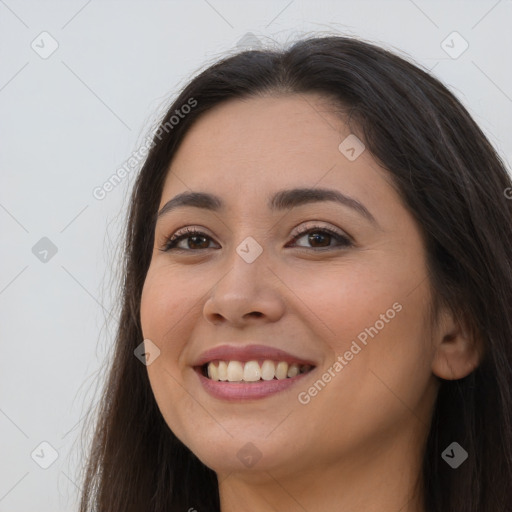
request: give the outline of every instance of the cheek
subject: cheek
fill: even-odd
[[[181,359],[185,345],[190,335],[187,331],[187,313],[191,313],[193,298],[187,299],[187,294],[181,289],[179,280],[174,279],[170,282],[170,277],[163,275],[163,271],[150,268],[145,281],[141,297],[141,311],[140,315],[143,338],[149,340],[157,346],[160,351],[159,357],[155,359],[153,363],[147,366],[148,373],[155,397],[160,405],[165,397],[170,395],[176,398],[175,394],[177,383],[181,381],[180,372]]]
[[[413,288],[410,277],[395,266],[372,273],[368,270],[345,272],[339,269],[329,276],[323,276],[321,280],[314,279],[293,289],[299,298],[307,297],[306,303],[313,313],[318,335],[329,349],[333,359],[326,361],[326,369],[330,368],[335,375],[328,385],[331,391],[323,392],[327,408],[330,400],[343,405],[345,412],[352,408],[352,418],[362,414],[375,417],[386,411],[404,412],[419,405],[432,377],[431,369],[432,349],[428,332],[423,331],[424,319],[428,298],[427,284]]]
[[[182,277],[164,268],[154,268],[150,267],[143,287],[141,299],[141,324],[144,337],[153,340],[161,349],[166,347],[165,339],[170,338],[182,338],[174,334],[184,327],[184,320],[198,301],[199,294],[190,293],[194,288]]]
[[[396,314],[390,314],[388,297],[379,303],[366,304],[372,312],[366,325],[361,325],[345,343],[345,359],[351,358],[344,370],[344,382],[338,382],[338,391],[348,397],[346,413],[352,408],[355,415],[360,415],[360,427],[368,428],[368,435],[376,426],[383,431],[392,430],[397,422],[415,421],[415,416],[424,424],[428,424],[428,414],[433,396],[433,381],[431,369],[431,352],[429,340],[422,328],[423,323],[422,310],[417,301],[409,297],[393,303],[401,306],[400,311],[391,310]]]
[[[381,329],[364,331],[364,327],[373,327],[379,314],[387,311],[388,302],[386,298],[382,301],[361,302],[365,312],[359,318],[370,319],[370,324],[355,325],[352,321],[350,329],[341,335],[333,348],[335,355],[331,363],[327,362],[324,374],[317,376],[328,384],[323,384],[317,380],[310,388],[299,389],[311,397],[310,404],[303,406],[309,417],[322,418],[325,441],[318,441],[327,455],[332,450],[333,440],[339,447],[348,446],[354,447],[361,443],[368,443],[376,449],[396,434],[397,429],[427,425],[429,421],[428,415],[435,396],[428,359],[428,352],[423,334],[416,321],[418,316],[415,306],[410,303],[402,303],[403,309]],[[312,422],[303,426],[313,436],[318,425]],[[360,332],[368,333],[365,345],[357,337]],[[339,323],[340,330],[345,324],[340,318]],[[357,309],[357,304],[352,301],[353,310]],[[341,363],[338,356],[343,358]]]
[[[186,392],[180,369],[180,357],[189,335],[186,331],[187,322],[183,321],[196,299],[187,295],[180,280],[170,276],[164,271],[150,267],[144,285],[141,298],[141,324],[144,339],[149,339],[159,347],[160,355],[147,368],[150,385],[157,404],[167,424],[182,441],[186,439],[187,423],[182,419],[187,417],[189,409],[191,409],[190,398]]]
[[[350,348],[351,343],[358,335],[365,336],[365,329],[374,325],[380,315],[391,309],[390,315],[399,315],[392,307],[400,295],[399,288],[390,280],[385,281],[378,277],[383,274],[379,268],[364,267],[346,257],[341,264],[323,268],[305,274],[306,268],[297,271],[283,270],[281,274],[287,286],[294,293],[289,297],[293,308],[297,311],[303,325],[313,328],[315,342],[321,342],[331,351],[341,355]]]
[[[160,333],[163,327],[164,312],[168,301],[172,299],[171,295],[162,284],[150,270],[147,275],[143,288],[141,298],[140,318],[143,335],[145,339],[150,339],[156,343],[160,338]]]

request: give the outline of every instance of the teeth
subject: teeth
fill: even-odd
[[[299,365],[295,364],[293,364],[289,366],[287,373],[287,377],[292,378],[290,377],[294,377],[299,374]]]
[[[262,365],[261,368],[261,376],[263,380],[271,380],[274,378],[275,374],[275,364],[273,361],[269,360],[265,360]]]
[[[224,361],[219,361],[218,370],[218,380],[221,381],[226,381],[228,380],[227,373],[227,363]],[[209,366],[212,364],[210,362]]]
[[[218,367],[213,364],[209,364],[207,368],[208,373],[208,377],[213,380],[218,381],[219,379],[219,371]]]
[[[262,371],[257,361],[250,361],[245,363],[243,371],[243,380],[246,381],[251,382],[260,380]]]
[[[256,382],[262,380],[266,381],[276,379],[280,380],[294,377],[301,373],[305,373],[313,368],[311,365],[301,365],[294,363],[289,365],[288,363],[283,361],[277,362],[270,360],[266,360],[260,365],[255,359],[244,363],[237,361],[221,361],[208,363],[207,368],[207,374],[210,379],[216,381],[243,382]]]
[[[288,363],[284,362],[279,362],[276,367],[275,374],[276,378],[279,379],[284,379],[287,377],[288,367]]]
[[[235,361],[230,361],[227,366],[227,379],[229,382],[233,382],[242,381],[244,373],[243,367],[241,362]]]

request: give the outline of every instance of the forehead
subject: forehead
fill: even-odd
[[[174,159],[173,166],[177,167],[185,160],[190,170],[195,170],[206,161],[236,169],[240,172],[262,169],[262,164],[271,169],[290,159],[296,160],[306,157],[309,161],[319,159],[319,153],[337,147],[336,143],[344,126],[328,105],[317,96],[290,95],[274,97],[260,97],[232,100],[217,106],[202,116],[187,133]]]
[[[378,166],[367,150],[355,160],[350,162],[340,151],[338,145],[351,133],[335,110],[334,104],[322,96],[310,94],[295,94],[231,100],[217,106],[200,117],[185,136],[172,162],[164,187],[161,204],[176,194],[187,190],[211,192],[228,198],[227,202],[233,205],[268,197],[276,190],[295,187],[330,187],[371,202],[397,200],[396,194],[388,183],[384,170]]]

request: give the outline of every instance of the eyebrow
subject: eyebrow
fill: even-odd
[[[371,222],[377,224],[376,220],[366,207],[361,203],[355,199],[344,194],[336,190],[320,188],[295,188],[293,189],[281,190],[271,197],[268,202],[268,208],[272,211],[279,211],[315,202],[322,202],[329,201],[338,203],[354,210]],[[195,207],[217,212],[224,209],[225,204],[221,198],[212,194],[201,192],[184,192],[167,201],[158,213],[158,219],[172,211],[181,207]]]

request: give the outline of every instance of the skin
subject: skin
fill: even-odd
[[[442,310],[436,325],[427,324],[427,309],[433,295],[427,277],[425,247],[419,228],[402,203],[386,171],[379,166],[366,149],[355,161],[349,161],[337,147],[351,132],[324,98],[312,94],[270,96],[225,102],[202,116],[187,134],[172,163],[164,185],[159,208],[176,195],[189,190],[215,193],[227,203],[225,211],[213,212],[187,206],[163,216],[156,224],[154,249],[141,300],[142,333],[162,351],[147,370],[156,401],[169,427],[192,452],[218,475],[222,511],[342,511],[423,512],[421,486],[416,486],[429,422],[439,383],[438,378],[463,378],[479,364],[478,345],[447,310]],[[256,343],[274,346],[315,362],[317,368],[295,387],[267,398],[237,403],[216,399],[207,394],[191,366],[203,351],[225,343],[236,345]],[[299,186],[333,188],[362,202],[378,222],[374,224],[350,208],[333,202],[316,202],[273,213],[266,206],[267,198],[276,191]],[[397,302],[403,307],[306,405],[299,402],[297,393],[308,390],[365,329],[373,325]],[[333,236],[316,243],[305,235],[293,242],[297,227],[317,224],[350,236],[354,246],[340,246]],[[211,238],[181,240],[181,252],[162,252],[167,237],[186,226],[195,227]],[[250,235],[264,250],[250,265],[235,250]],[[250,441],[261,458],[251,468],[243,464],[236,454]],[[330,252],[317,248],[330,245]]]

